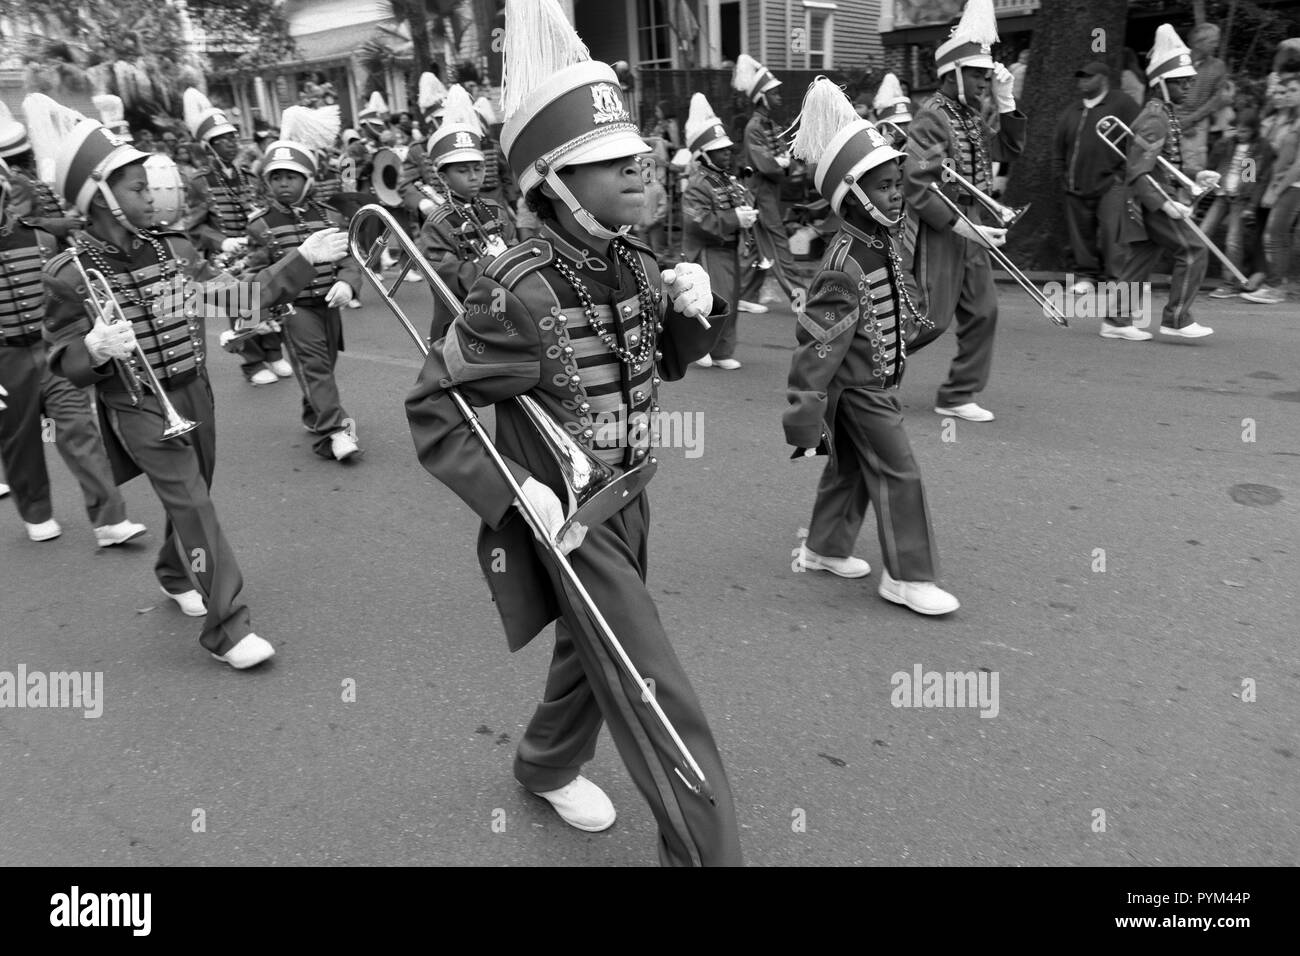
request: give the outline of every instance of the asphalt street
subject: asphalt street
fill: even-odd
[[[807,523],[821,461],[791,461],[779,427],[794,324],[789,311],[742,317],[740,371],[698,370],[662,390],[663,409],[696,416],[698,448],[664,449],[653,486],[651,592],[712,722],[736,796],[746,862],[759,865],[934,864],[1273,865],[1300,861],[1300,612],[1300,309],[1201,300],[1196,317],[1217,330],[1209,340],[1132,343],[1099,339],[1096,319],[1054,329],[1017,288],[1004,286],[994,377],[980,401],[998,415],[992,424],[944,423],[930,405],[956,346],[951,332],[911,361],[901,393],[933,514],[943,582],[964,604],[950,619],[926,619],[879,599],[880,550],[870,517],[857,550],[874,568],[863,581],[792,571],[792,554]],[[294,380],[255,390],[242,383],[234,358],[213,349],[219,453],[214,499],[241,564],[255,628],[278,648],[269,665],[242,674],[212,660],[197,644],[197,625],[160,596],[152,571],[164,516],[144,478],[125,486],[131,516],[151,528],[141,542],[97,553],[75,483],[49,448],[60,540],[30,544],[11,502],[0,503],[0,670],[103,672],[103,716],[65,709],[0,708],[0,864],[315,864],[647,865],[656,862],[653,821],[606,736],[585,773],[613,797],[620,819],[603,835],[576,832],[511,779],[512,752],[542,688],[551,632],[511,656],[472,552],[478,519],[415,461],[402,403],[420,363],[414,345],[368,290],[365,310],[345,313],[347,343],[338,378],[366,455],[349,466],[317,459],[298,421]],[[997,709],[897,707],[891,675],[915,670],[997,675]],[[405,288],[401,298],[421,315],[423,291]]]

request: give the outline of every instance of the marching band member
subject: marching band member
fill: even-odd
[[[881,597],[925,615],[944,615],[959,608],[957,599],[937,586],[938,563],[923,483],[906,434],[897,393],[906,360],[906,342],[931,323],[915,303],[893,237],[902,213],[900,160],[904,158],[871,123],[858,118],[852,105],[835,84],[823,77],[814,82],[805,98],[792,154],[816,166],[815,185],[842,222],[810,287],[807,308],[797,314],[797,346],[791,363],[784,427],[787,441],[796,447],[794,459],[822,452],[831,456],[819,484],[808,535],[799,552],[801,567],[855,579],[871,573],[867,562],[851,555],[869,504],[874,502],[878,534],[885,565],[878,591]]]
[[[363,134],[368,137],[373,147],[377,148],[383,145],[381,138],[387,126],[388,109],[386,101],[380,92],[374,91],[364,107],[357,113],[357,120]]]
[[[509,166],[497,140],[496,129],[499,125],[495,109],[485,95],[473,101],[473,109],[481,124],[483,141],[482,148],[485,155],[485,171],[481,194],[496,201],[507,209],[512,208],[516,192],[513,181],[509,173]]]
[[[878,124],[890,124],[904,135],[913,119],[911,99],[903,93],[901,84],[896,75],[891,72],[884,76],[873,100],[873,110]]]
[[[46,303],[45,330],[51,370],[79,386],[95,386],[102,435],[118,485],[144,472],[167,512],[167,527],[154,570],[164,593],[188,615],[205,617],[199,643],[218,660],[244,670],[273,655],[272,645],[252,631],[247,605],[241,601],[242,578],[234,554],[219,524],[209,492],[214,467],[215,431],[213,398],[205,367],[205,318],[194,303],[201,291],[205,307],[222,305],[213,293],[229,292],[235,279],[204,261],[183,233],[151,231],[152,201],[143,164],[147,156],[110,135],[103,126],[37,93],[23,101],[38,160],[55,164],[56,189],[89,220],[88,230],[74,234],[75,249],[55,255],[45,266]],[[288,300],[314,277],[312,263],[340,258],[346,251],[346,236],[321,232],[276,266],[251,277],[262,298],[254,309],[268,309]],[[121,323],[87,315],[87,269],[102,272],[126,320]],[[167,421],[167,406],[198,425],[187,437],[165,439],[159,430]]]
[[[208,162],[189,182],[187,188],[187,211],[180,225],[195,248],[220,268],[239,272],[246,252],[248,220],[258,204],[257,184],[253,176],[234,162],[239,150],[237,130],[223,111],[214,107],[198,89],[189,86],[183,93],[184,122]],[[253,386],[269,385],[294,374],[284,358],[278,333],[269,331],[244,338],[237,349],[244,377]]]
[[[354,422],[343,409],[334,372],[344,339],[339,308],[352,300],[362,281],[358,265],[350,255],[339,261],[317,261],[312,280],[299,291],[288,314],[279,319],[291,359],[298,367],[304,389],[301,414],[302,425],[315,434],[314,451],[321,457],[344,461],[360,454]],[[261,172],[267,188],[268,206],[254,214],[248,226],[251,268],[264,268],[292,256],[295,249],[321,229],[347,229],[340,212],[313,199],[312,192],[317,163],[311,144],[322,111],[292,106],[285,111],[281,126],[282,139],[270,144]]]
[[[8,164],[10,188],[8,201],[12,218],[26,220],[35,228],[52,235],[62,242],[73,229],[79,228],[85,223],[77,217],[69,215],[51,189],[37,174],[34,158],[25,126],[14,119],[7,105],[0,101],[0,158]]]
[[[1175,110],[1186,95],[1196,71],[1191,61],[1191,51],[1184,45],[1171,25],[1162,24],[1157,31],[1148,66],[1149,97],[1134,121],[1126,158],[1127,213],[1120,238],[1129,244],[1128,257],[1118,272],[1121,285],[1145,281],[1166,250],[1173,259],[1169,298],[1161,317],[1160,334],[1195,339],[1213,334],[1213,329],[1193,321],[1190,309],[1208,268],[1208,249],[1185,223],[1194,216],[1190,200],[1172,175],[1157,160],[1161,155],[1176,168],[1182,168],[1181,129]],[[1114,314],[1102,322],[1101,336],[1143,341],[1151,338],[1151,333],[1133,327],[1131,314]],[[1199,186],[1217,185],[1219,173],[1204,169],[1195,176]]]
[[[465,89],[454,84],[448,93],[442,125],[429,137],[426,167],[432,180],[427,186],[435,208],[425,221],[417,240],[422,252],[458,299],[462,300],[490,260],[514,243],[514,230],[506,209],[496,200],[482,196],[481,189],[484,179],[484,140],[478,119]],[[441,302],[435,301],[430,341],[442,339],[452,318]]]
[[[146,532],[145,526],[128,520],[124,501],[115,484],[87,393],[50,369],[42,336],[45,297],[41,277],[43,265],[59,252],[55,238],[37,228],[34,221],[16,216],[9,204],[10,176],[7,164],[0,160],[0,380],[8,390],[8,408],[0,417],[0,454],[20,517],[24,521],[29,539],[38,542],[57,538],[62,530],[53,516],[42,419],[47,415],[53,424],[53,441],[80,486],[99,548],[120,545]],[[13,131],[0,125],[0,140]]]
[[[995,415],[974,402],[975,395],[986,388],[990,374],[998,307],[988,248],[1003,245],[1006,230],[999,225],[970,227],[929,189],[935,183],[979,225],[987,213],[982,204],[943,175],[948,164],[986,195],[992,188],[992,161],[1007,161],[1022,152],[1027,122],[1025,115],[1017,110],[1012,94],[1013,76],[990,56],[991,45],[998,40],[992,0],[969,0],[959,24],[935,52],[940,87],[918,112],[908,130],[907,151],[910,161],[904,164],[904,193],[908,209],[906,248],[912,251],[912,270],[924,297],[923,308],[935,324],[918,346],[942,334],[956,316],[958,349],[947,380],[937,392],[935,413],[976,422],[992,421]],[[1000,126],[996,132],[981,117],[981,104],[991,84]]]
[[[655,680],[655,695],[712,784],[716,805],[691,792],[669,769],[662,729],[642,720],[644,687],[620,675],[587,615],[534,544],[529,527],[513,509],[514,495],[443,389],[455,384],[473,406],[496,405],[498,449],[555,533],[564,519],[555,488],[565,488],[543,439],[509,399],[526,393],[593,454],[621,472],[648,460],[648,416],[655,414],[660,377],[674,381],[713,346],[718,327],[706,331],[692,314],[722,317],[726,307],[708,292],[704,271],[688,264],[662,277],[650,250],[625,234],[640,215],[644,188],[637,156],[647,150],[627,111],[614,70],[589,55],[555,0],[508,0],[506,7],[503,146],[518,183],[544,222],[541,234],[495,258],[470,292],[465,311],[431,352],[406,408],[418,455],[424,467],[450,487],[483,518],[479,553],[499,607],[512,650],[521,647],[558,616],[556,643],[544,697],[518,747],[514,775],[526,789],[544,798],[574,827],[594,832],[611,826],[616,814],[606,795],[579,772],[592,757],[601,723],[606,721],[629,772],[659,823],[659,857],[664,864],[738,864],[741,856],[733,802],[721,760],[698,701],[669,643],[645,583],[649,511],[644,491],[606,521],[569,532],[560,546],[641,673]],[[594,429],[607,414],[628,416],[629,434],[602,442]]]
[[[731,175],[733,143],[704,95],[697,92],[692,97],[685,129],[687,145],[692,157],[688,182],[682,197],[683,220],[683,254],[688,261],[700,264],[708,273],[712,289],[727,297],[729,310],[713,350],[698,361],[697,365],[732,370],[742,367],[734,355],[737,342],[737,304],[740,298],[741,244],[749,245],[744,260],[747,266],[754,267],[753,229],[758,217],[751,193]]]
[[[401,173],[398,189],[403,204],[416,223],[423,223],[433,211],[437,204],[435,200],[429,193],[429,187],[435,179],[434,172],[428,161],[428,146],[445,113],[445,101],[449,90],[431,73],[425,73],[421,76],[418,103],[424,117],[420,125],[425,138],[410,145],[402,162]]]
[[[781,105],[781,98],[777,88],[782,84],[768,69],[747,54],[739,54],[734,71],[732,86],[754,104],[754,111],[746,126],[739,162],[755,171],[750,180],[750,188],[754,196],[758,219],[753,228],[756,248],[757,268],[747,269],[741,290],[740,311],[767,312],[760,301],[763,281],[770,269],[792,303],[798,299],[794,265],[783,220],[780,194],[782,185],[788,176],[791,161],[788,149],[782,141],[780,128],[770,116],[770,110]]]

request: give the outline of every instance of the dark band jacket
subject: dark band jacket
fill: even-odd
[[[0,346],[29,346],[41,341],[45,312],[42,273],[45,264],[58,253],[57,243],[50,234],[36,228],[34,220],[12,219],[0,229]]]
[[[341,213],[312,198],[302,205],[290,207],[274,202],[254,213],[248,223],[247,232],[249,243],[247,270],[255,271],[281,260],[315,232],[332,227],[346,229],[347,225]],[[347,282],[355,294],[361,287],[361,272],[355,260],[350,255],[337,263],[319,263],[315,265],[312,281],[295,297],[295,301],[306,304],[317,303],[324,298],[333,284],[339,280]]]

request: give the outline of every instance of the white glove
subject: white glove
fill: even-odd
[[[959,218],[953,226],[953,232],[957,235],[977,243],[987,248],[997,248],[1005,244],[1007,229],[999,227],[981,226],[972,227],[964,220]]]
[[[580,524],[573,525],[560,542],[554,542],[554,537],[565,520],[562,507],[557,497],[549,487],[530,476],[522,483],[521,490],[541,519],[547,535],[556,545],[562,554],[566,555],[578,547],[585,538],[587,527]]]
[[[1014,97],[1014,77],[1002,63],[996,63],[993,72],[992,89],[998,114],[1014,112],[1016,108]]]
[[[246,249],[248,241],[246,237],[230,237],[222,240],[221,247],[221,253],[228,255],[241,253]]]
[[[1208,190],[1218,187],[1222,177],[1218,172],[1210,170],[1201,170],[1196,174],[1195,179],[1196,184],[1202,190]]]
[[[1162,211],[1171,218],[1177,220],[1188,220],[1192,218],[1192,211],[1191,207],[1176,201],[1171,200],[1164,203],[1162,207]]]
[[[423,218],[427,218],[434,212],[437,207],[435,203],[429,199],[421,199],[419,203],[419,210]]]
[[[310,234],[298,248],[299,253],[312,265],[335,262],[345,257],[348,253],[347,235],[335,226]]]
[[[703,267],[694,263],[680,263],[672,269],[666,270],[661,274],[666,293],[676,310],[681,314],[697,318],[708,327],[706,318],[712,310],[712,297],[711,284],[707,273]]]
[[[0,386],[0,399],[8,395],[7,390],[2,386]],[[0,410],[7,408],[7,404],[0,400]]]
[[[791,163],[791,158],[787,155],[776,155],[774,158],[777,165],[784,169],[788,169]]]
[[[753,226],[759,217],[757,211],[754,207],[748,206],[739,206],[734,208],[741,228],[749,228]]]
[[[325,300],[326,305],[331,308],[336,308],[350,301],[353,297],[353,290],[347,282],[338,279],[331,287],[327,293]]]
[[[126,322],[107,323],[101,322],[93,326],[83,339],[95,366],[101,365],[110,359],[125,359],[132,355],[137,345],[136,339],[132,325]]]

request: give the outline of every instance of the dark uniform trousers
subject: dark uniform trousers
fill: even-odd
[[[710,353],[712,359],[726,359],[734,356],[738,342],[738,304],[742,296],[740,289],[740,258],[737,248],[733,247],[709,247],[701,249],[698,254],[698,264],[704,267],[709,278],[712,291],[726,300],[729,306],[725,319],[719,320],[721,327],[717,340]],[[758,273],[760,286],[764,273],[754,267],[749,269],[749,273]]]
[[[1122,182],[1115,182],[1099,196],[1080,196],[1067,193],[1064,198],[1067,231],[1078,279],[1116,280],[1126,256],[1126,247],[1121,238],[1121,225],[1124,214],[1125,192]]]
[[[36,524],[52,518],[51,490],[45,457],[42,415],[48,415],[54,425],[54,441],[63,459],[81,487],[88,516],[95,527],[120,523],[126,518],[126,506],[116,486],[87,393],[55,373],[48,366],[45,343],[40,339],[33,345],[0,345],[0,381],[8,390],[7,409],[0,413],[0,454],[19,514],[25,522]]]
[[[296,361],[308,389],[302,400],[302,424],[318,436],[313,446],[317,454],[332,459],[330,435],[344,428],[344,420],[347,416],[343,408],[335,376],[335,369],[343,337],[341,316],[338,309],[325,306],[323,299],[294,303],[292,313],[280,320],[283,332],[289,339],[291,361]]]
[[[240,341],[237,347],[237,353],[240,359],[241,370],[246,379],[251,379],[254,374],[266,367],[270,363],[283,359],[283,352],[279,333],[267,332],[251,336]]]
[[[919,470],[903,426],[902,410],[895,391],[858,387],[843,390],[836,408],[833,455],[819,482],[806,546],[817,554],[833,557],[851,556],[869,504],[874,502],[878,533],[884,562],[891,576],[900,581],[937,581],[938,562],[930,515]]]
[[[1129,256],[1120,272],[1119,281],[1123,283],[1146,281],[1164,251],[1170,252],[1173,260],[1169,298],[1162,313],[1162,326],[1180,328],[1192,323],[1191,306],[1208,269],[1208,249],[1184,222],[1175,220],[1159,211],[1145,211],[1145,239],[1134,239],[1129,248]],[[1116,325],[1131,325],[1132,316],[1119,314],[1119,309],[1108,309],[1113,315],[1107,321]]]
[[[518,747],[514,771],[522,786],[536,793],[556,789],[570,782],[593,755],[602,722],[607,722],[616,746],[636,784],[646,797],[659,824],[659,858],[662,865],[739,865],[741,861],[733,799],[717,747],[692,686],[669,641],[645,584],[648,554],[649,506],[645,492],[610,520],[590,528],[582,545],[568,556],[578,576],[643,678],[654,680],[655,698],[691,751],[715,794],[716,806],[687,789],[664,754],[673,752],[666,738],[653,747],[646,736],[660,737],[660,730],[643,717],[642,690],[625,678],[602,643],[595,637],[573,640],[575,627],[592,631],[585,608],[562,586],[557,572],[551,570],[553,586],[561,599],[562,616],[556,626],[556,643],[543,697]]]
[[[167,389],[167,396],[180,415],[198,423],[198,427],[185,436],[166,440],[160,438],[165,425],[161,405],[147,389],[136,408],[124,390],[101,384],[97,390],[107,419],[125,450],[146,475],[164,507],[167,518],[164,538],[154,568],[161,587],[174,594],[197,588],[203,595],[208,609],[199,643],[212,653],[223,654],[251,632],[248,607],[240,599],[243,581],[239,566],[218,521],[210,494],[215,464],[215,428],[213,396],[205,372],[180,387]]]

